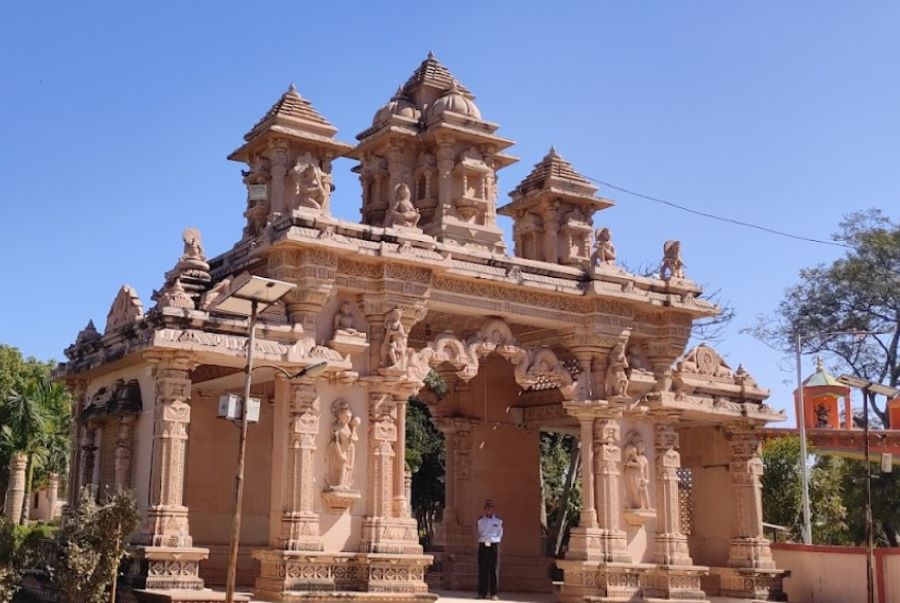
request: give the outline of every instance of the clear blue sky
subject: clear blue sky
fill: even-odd
[[[450,3],[298,2],[135,3],[7,2],[0,25],[0,114],[3,123],[0,249],[4,258],[0,288],[0,340],[41,358],[58,358],[90,317],[102,328],[111,301],[122,282],[135,286],[145,303],[181,253],[180,233],[185,226],[200,227],[210,256],[227,249],[240,235],[245,197],[238,166],[224,158],[292,80],[348,141],[369,125],[372,116],[431,49],[474,94],[485,118],[501,123],[500,134],[518,141],[511,151],[522,160],[499,174],[503,198],[552,144],[584,174],[704,210],[818,237],[826,237],[845,213],[878,205],[896,218],[900,204],[900,34],[900,4],[825,2],[455,2]],[[723,291],[739,312],[720,349],[734,366],[741,361],[773,394],[773,406],[787,407],[792,364],[738,330],[774,307],[801,267],[832,260],[840,250],[775,237],[706,220],[605,190],[618,203],[595,220],[612,228],[620,257],[630,265],[656,264],[665,239],[681,238],[689,277]],[[335,214],[357,220],[360,192],[350,159],[335,164]]]

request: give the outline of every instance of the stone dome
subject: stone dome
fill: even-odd
[[[446,111],[449,111],[469,116],[478,119],[482,118],[480,111],[471,98],[470,98],[460,91],[454,80],[450,88],[428,108],[428,119],[435,119]]]
[[[405,96],[399,87],[397,91],[390,101],[377,111],[373,119],[373,125],[387,121],[394,116],[399,116],[411,119],[418,120],[420,116],[420,112],[412,100]]]

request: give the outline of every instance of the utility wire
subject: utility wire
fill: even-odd
[[[627,189],[602,180],[587,176],[587,179],[599,184],[626,194],[661,204],[693,214],[715,220],[749,228],[797,240],[851,249],[855,247],[835,241],[830,241],[802,236],[731,218],[697,210],[666,200]]]

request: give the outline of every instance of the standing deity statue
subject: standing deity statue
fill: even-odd
[[[396,226],[413,228],[417,226],[420,218],[419,212],[411,201],[411,192],[408,186],[404,183],[398,183],[394,189],[394,198],[389,210],[385,219],[385,226]]]
[[[622,342],[618,342],[609,354],[605,382],[607,398],[624,396],[628,395],[627,391],[629,383],[627,372],[629,365],[625,350],[625,344]]]
[[[680,254],[680,241],[674,240],[669,240],[664,245],[664,254],[660,269],[660,278],[667,281],[671,278],[684,278],[684,269],[685,265]]]
[[[627,506],[632,509],[651,510],[649,491],[650,476],[649,471],[649,463],[645,453],[645,445],[639,433],[633,431],[629,436],[623,451],[624,480],[626,489],[626,496]]]
[[[611,240],[611,231],[605,227],[596,230],[595,235],[594,250],[592,260],[592,264],[596,267],[605,265],[610,266],[614,264],[616,257],[616,253],[615,248]]]
[[[295,184],[295,198],[293,208],[303,207],[314,209],[324,209],[327,203],[328,193],[321,171],[312,161],[307,162],[299,158],[291,171],[291,176]]]
[[[204,262],[206,259],[202,245],[201,235],[198,229],[192,228],[188,228],[183,231],[183,242],[184,244],[182,260],[196,260]]]
[[[402,314],[398,308],[395,308],[387,313],[385,321],[385,334],[381,349],[381,360],[383,368],[403,368],[403,361],[405,356],[407,344],[407,335],[401,320]]]
[[[348,402],[342,399],[337,399],[332,406],[333,420],[332,435],[327,452],[327,469],[325,478],[326,484],[331,490],[349,490],[353,482],[353,472],[355,457],[355,442],[359,440],[357,430],[361,422],[361,418],[353,416]]]

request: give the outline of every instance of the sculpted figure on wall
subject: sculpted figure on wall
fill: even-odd
[[[414,206],[411,199],[411,192],[408,186],[404,183],[400,183],[395,186],[393,200],[385,221],[385,226],[395,226],[412,228],[417,227],[420,217],[419,211]]]
[[[402,313],[399,309],[395,308],[388,312],[385,319],[385,336],[382,343],[381,354],[381,362],[383,368],[395,368],[402,369],[407,345],[407,335],[401,320]]]
[[[685,265],[680,254],[680,241],[675,240],[671,240],[664,243],[663,258],[660,269],[660,278],[667,281],[671,278],[684,278],[684,269]]]
[[[342,332],[353,335],[360,333],[354,326],[354,321],[352,313],[352,309],[350,303],[345,301],[340,306],[338,312],[334,315],[333,323],[334,333]]]
[[[627,438],[627,443],[623,450],[623,461],[626,492],[626,503],[629,508],[634,509],[647,510],[651,509],[649,491],[650,476],[648,459],[645,454],[645,446],[642,438],[638,432],[632,431]]]
[[[355,442],[359,440],[357,430],[361,422],[360,417],[353,417],[348,401],[341,399],[336,399],[332,406],[333,419],[332,434],[327,453],[327,470],[325,480],[328,487],[332,490],[349,490],[353,484],[353,474],[355,455]]]
[[[611,231],[605,227],[596,230],[595,235],[594,249],[592,263],[595,267],[606,266],[611,266],[615,263],[616,255],[615,248],[611,240]]]
[[[619,342],[613,348],[609,355],[605,383],[607,397],[613,397],[628,396],[627,390],[629,383],[627,372],[629,365],[625,352],[625,342]]]
[[[293,208],[303,207],[314,209],[325,209],[328,198],[328,191],[321,172],[311,160],[299,159],[290,172],[295,185],[295,196]]]

